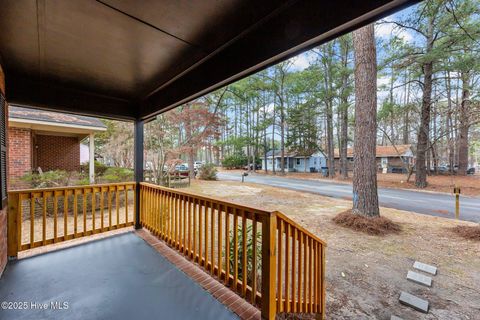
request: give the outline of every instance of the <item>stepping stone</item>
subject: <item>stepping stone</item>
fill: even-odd
[[[437,267],[433,266],[423,263],[416,261],[415,262],[412,268],[414,268],[421,271],[435,275],[436,275],[437,271]]]
[[[403,319],[394,315],[391,315],[391,316],[390,320],[403,320]]]
[[[407,275],[407,279],[416,283],[430,287],[431,287],[432,283],[432,278],[416,272],[410,271],[408,271]]]
[[[424,300],[406,292],[402,291],[399,299],[400,303],[410,307],[418,311],[425,312],[423,313],[428,313],[429,305],[428,301]]]

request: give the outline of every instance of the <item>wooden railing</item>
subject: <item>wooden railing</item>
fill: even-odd
[[[108,184],[38,189],[16,190],[8,193],[8,255],[15,257],[19,251],[25,250],[120,228],[134,225],[135,209],[135,182]]]
[[[262,318],[274,319],[277,313],[310,313],[325,317],[325,252],[326,244],[280,212],[270,212],[184,191],[175,190],[146,183],[141,183],[140,196],[140,224],[188,258],[194,261],[249,302],[261,308]]]

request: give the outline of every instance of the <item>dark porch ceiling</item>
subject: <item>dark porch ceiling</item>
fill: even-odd
[[[400,9],[415,1],[406,0],[336,1],[302,0],[280,1],[227,0],[223,1],[209,0],[196,1],[186,0],[70,0],[24,0],[18,1],[0,0],[0,62],[6,72],[7,100],[12,103],[70,112],[127,119],[146,119],[284,59]]]

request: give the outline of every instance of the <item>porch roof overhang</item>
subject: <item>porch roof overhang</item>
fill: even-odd
[[[241,78],[394,12],[418,1],[412,0],[375,0],[367,1],[347,0],[343,1],[273,0],[190,1],[186,0],[164,1],[145,0],[140,6],[137,1],[106,0],[84,1],[27,0],[23,1],[2,1],[0,13],[0,62],[6,74],[6,93],[8,102],[39,108],[120,119],[145,120]]]

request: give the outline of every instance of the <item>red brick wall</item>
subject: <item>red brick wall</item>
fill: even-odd
[[[75,137],[49,136],[50,135],[36,135],[34,148],[36,155],[36,166],[41,168],[43,171],[56,170],[78,171],[80,168],[80,148],[79,139]]]
[[[9,150],[8,159],[8,171],[10,179],[16,179],[22,177],[26,173],[31,172],[32,168],[32,158],[31,154],[32,146],[32,141],[31,130],[27,128],[20,128],[10,127],[8,130],[8,152]]]
[[[1,276],[6,265],[7,261],[7,212],[6,208],[0,211],[0,276]],[[3,95],[5,93],[4,74],[0,65],[0,91]],[[7,155],[8,157],[8,152]]]

